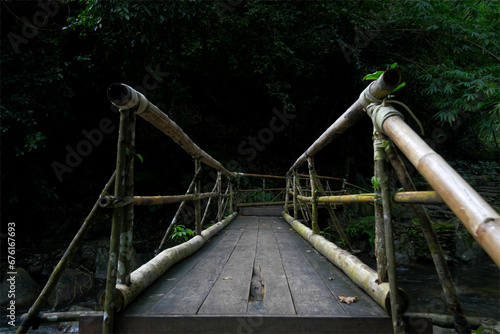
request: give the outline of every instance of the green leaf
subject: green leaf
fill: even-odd
[[[402,83],[395,88],[392,92],[395,92],[401,88],[407,85],[406,84],[404,81],[403,83]]]
[[[365,76],[362,81],[375,80],[376,80],[385,72],[383,71],[378,71],[373,73]]]
[[[141,154],[136,153],[135,155],[138,157],[142,164],[144,162],[143,158]]]

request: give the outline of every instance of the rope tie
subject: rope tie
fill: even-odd
[[[367,107],[371,104],[373,103],[378,104],[382,103],[383,101],[373,96],[370,91],[370,87],[376,82],[372,82],[366,89],[362,91],[360,95],[358,100],[363,107],[363,110],[366,112]]]
[[[385,160],[386,158],[385,152],[390,150],[390,142],[382,138],[375,138],[374,141],[374,161],[376,161]]]

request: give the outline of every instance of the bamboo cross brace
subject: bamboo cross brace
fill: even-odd
[[[179,206],[179,207],[174,217],[169,225],[161,242],[158,248],[155,252],[155,256],[159,254],[159,253],[163,247],[166,241],[170,235],[174,226],[177,222],[181,213],[182,213],[186,204],[186,201],[183,201]],[[190,184],[186,193],[186,195],[190,194],[194,189],[194,185],[195,181],[199,178],[201,171],[201,166],[195,173],[195,174]]]
[[[465,317],[453,279],[449,271],[445,257],[428,213],[422,205],[413,204],[412,208],[419,221],[423,233],[428,245],[436,270],[439,279],[443,289],[445,298],[447,302],[447,309],[453,314],[454,326],[458,332],[470,332],[470,327],[467,318]],[[406,189],[414,192],[416,188],[399,155],[395,148],[392,144],[390,148],[386,153],[389,160],[402,186]]]
[[[46,304],[50,295],[56,286],[64,271],[79,249],[83,241],[101,212],[102,208],[99,204],[99,199],[98,199],[89,214],[85,219],[82,225],[56,266],[43,289],[25,317],[17,331],[16,334],[26,334],[30,327],[30,324],[37,318],[40,311]],[[112,175],[102,191],[101,196],[108,193],[114,185],[116,170]]]

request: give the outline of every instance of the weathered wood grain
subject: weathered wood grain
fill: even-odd
[[[256,252],[258,229],[250,229],[247,227],[239,240],[238,244],[234,249],[229,259],[225,265],[207,297],[203,303],[198,313],[199,314],[225,315],[246,314],[249,295],[250,284],[253,271],[253,266]]]
[[[208,294],[211,290],[214,284],[220,277],[222,270],[242,237],[242,231],[234,230],[229,233],[220,241],[215,249],[211,251],[209,256],[205,257],[204,260],[199,263],[186,275],[180,281],[172,290],[167,293],[147,314],[196,314]]]

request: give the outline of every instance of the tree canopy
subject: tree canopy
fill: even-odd
[[[112,82],[123,82],[139,89],[154,103],[167,113],[212,155],[223,162],[236,158],[244,171],[281,173],[357,98],[365,84],[362,79],[365,75],[397,63],[407,85],[396,93],[396,97],[412,107],[428,131],[427,139],[444,152],[485,159],[497,159],[500,130],[499,45],[499,7],[496,0],[401,0],[389,2],[376,0],[298,1],[189,0],[181,1],[100,1],[96,0],[35,2],[2,0],[2,100],[1,107],[2,155],[2,187],[10,193],[2,198],[2,206],[12,208],[12,214],[28,203],[34,208],[63,205],[71,200],[76,186],[89,196],[96,196],[109,175],[101,175],[114,167],[116,116],[105,96],[106,89]],[[147,183],[182,187],[179,180],[163,180],[159,175],[169,169],[178,170],[182,164],[169,152],[156,164],[157,148],[171,148],[166,144],[149,145],[166,140],[144,125],[141,153],[145,161],[137,176]],[[276,114],[275,110],[285,110],[298,116],[253,159],[242,155],[238,145],[267,125]],[[69,166],[64,159],[95,129],[102,131],[87,155]],[[344,163],[333,163],[330,171],[343,173]],[[353,149],[343,155],[371,155]]]

